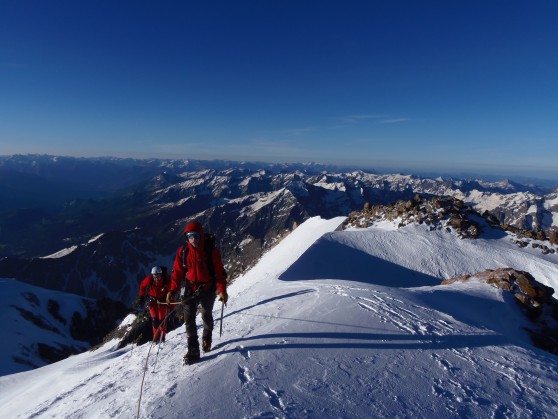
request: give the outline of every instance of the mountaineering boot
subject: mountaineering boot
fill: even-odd
[[[200,358],[200,353],[199,348],[194,348],[196,349],[188,349],[188,351],[185,355],[183,360],[185,365],[190,365],[199,360]]]
[[[204,352],[208,352],[211,350],[211,346],[212,342],[210,339],[202,339],[202,349]]]
[[[184,363],[185,365],[189,365],[195,362],[200,359],[200,353],[199,344],[197,336],[192,336],[194,337],[188,337],[188,352],[185,354],[184,359]]]

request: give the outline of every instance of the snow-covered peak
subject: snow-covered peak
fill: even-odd
[[[54,259],[63,257],[71,253],[77,249],[78,247],[79,246],[75,245],[69,248],[63,249],[50,255],[42,257],[44,259]]]
[[[224,418],[253,417],[345,417],[350,418],[383,417],[557,417],[558,358],[533,347],[522,328],[527,320],[505,291],[478,281],[439,286],[440,278],[474,273],[488,268],[511,265],[530,272],[539,281],[555,287],[558,276],[557,257],[515,247],[506,236],[466,241],[446,231],[430,231],[425,225],[410,225],[396,230],[377,228],[336,231],[344,219],[324,220],[312,217],[266,254],[257,265],[229,287],[230,300],[224,312],[222,337],[214,330],[214,350],[203,355],[200,363],[187,367],[180,365],[186,346],[183,328],[170,332],[164,345],[115,349],[115,342],[108,342],[103,347],[33,371],[0,377],[0,406],[5,417],[201,417]],[[218,319],[221,307],[217,305],[214,315]]]

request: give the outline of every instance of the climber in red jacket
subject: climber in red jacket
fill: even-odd
[[[150,297],[148,307],[152,319],[153,339],[154,342],[165,341],[166,331],[166,317],[170,306],[166,302],[166,296],[170,288],[171,283],[164,267],[156,266],[151,269],[151,274],[142,280],[139,291],[139,296],[136,301],[136,305],[143,306],[145,302],[146,295]]]
[[[187,225],[184,231],[186,242],[177,251],[174,262],[170,291],[167,296],[167,303],[171,302],[175,293],[180,290],[183,280],[185,285],[184,302],[184,315],[188,347],[188,351],[184,358],[186,365],[194,362],[200,358],[200,353],[196,322],[197,308],[200,304],[200,311],[203,323],[202,342],[202,348],[205,353],[211,350],[213,326],[214,324],[212,312],[217,293],[224,304],[228,301],[226,275],[219,250],[215,246],[214,239],[204,233],[202,225],[196,221]]]

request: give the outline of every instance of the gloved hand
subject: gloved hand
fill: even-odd
[[[139,296],[134,302],[134,306],[140,308],[144,306],[145,298],[144,296]]]
[[[166,298],[166,303],[169,304],[173,302],[173,297],[172,292],[168,292]]]
[[[223,291],[218,293],[220,301],[222,301],[226,306],[228,299],[228,295],[226,291],[226,290]]]

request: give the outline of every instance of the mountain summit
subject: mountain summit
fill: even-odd
[[[558,363],[556,356],[534,347],[526,330],[530,323],[510,293],[478,279],[441,285],[441,280],[503,267],[527,271],[543,285],[556,289],[558,274],[556,256],[517,246],[507,234],[491,234],[473,240],[463,239],[453,230],[432,230],[425,224],[400,227],[386,220],[367,228],[337,231],[345,217],[326,220],[314,217],[303,223],[230,286],[230,303],[225,309],[222,338],[214,333],[214,350],[204,355],[198,364],[182,367],[182,357],[186,349],[183,327],[168,334],[166,342],[154,348],[149,344],[117,350],[117,341],[108,342],[97,349],[36,370],[0,377],[0,404],[3,417],[159,417],[172,418],[195,417],[229,418],[248,417],[342,417],[347,418],[392,417],[557,417]]]

